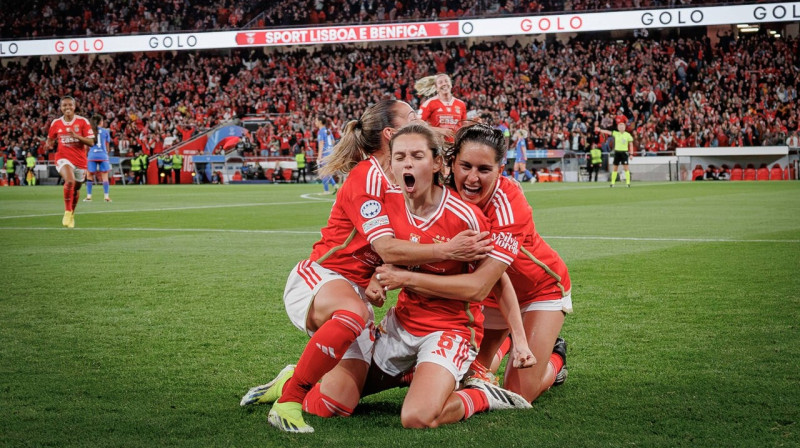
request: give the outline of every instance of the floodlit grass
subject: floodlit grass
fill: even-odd
[[[401,429],[399,414],[404,390],[394,390],[366,398],[351,419],[307,418],[317,433],[286,436],[266,424],[268,406],[243,409],[237,403],[248,387],[265,382],[298,356],[308,338],[290,324],[282,306],[282,290],[290,268],[309,253],[333,201],[318,185],[194,186],[112,186],[113,203],[79,203],[75,229],[61,229],[62,204],[60,187],[0,188],[0,235],[3,264],[0,311],[0,446],[226,446],[391,447],[426,446],[535,447],[656,446],[800,446],[800,182],[726,183],[636,183],[630,189],[602,184],[524,184],[540,232],[571,267],[575,313],[567,318],[563,333],[569,344],[568,383],[544,394],[530,411],[486,413],[447,427],[425,431]]]

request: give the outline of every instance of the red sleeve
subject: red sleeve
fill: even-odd
[[[421,110],[421,120],[428,122],[432,113],[430,106],[429,108],[431,100],[430,99],[422,103]]]
[[[490,209],[486,211],[492,225],[491,231],[495,250],[505,255],[500,260],[510,264],[517,256],[526,234],[530,233],[533,229],[526,229],[527,219],[521,219],[523,214],[528,214],[532,213],[528,204],[516,185],[503,185],[500,179],[501,184],[491,201]]]
[[[48,130],[48,138],[54,140],[57,136],[57,128],[55,125],[55,121],[52,121]]]
[[[92,127],[88,120],[84,119],[81,121],[83,122],[81,132],[82,137],[93,138],[95,137],[93,128]]]
[[[341,192],[346,200],[342,207],[349,220],[353,223],[356,230],[370,242],[384,236],[394,236],[384,201],[386,196],[386,189],[390,187],[386,178],[382,171],[376,168],[370,159],[359,164],[357,171],[353,170],[348,178],[348,191]]]

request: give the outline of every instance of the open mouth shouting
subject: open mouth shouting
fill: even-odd
[[[414,175],[410,173],[404,173],[403,176],[403,182],[405,187],[405,191],[410,194],[414,192],[416,183],[416,179]]]

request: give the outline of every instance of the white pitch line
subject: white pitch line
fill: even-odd
[[[62,227],[0,227],[0,230],[14,230],[25,231],[30,230],[53,231],[100,231],[123,232],[164,232],[177,233],[181,232],[208,233],[234,233],[257,234],[299,234],[320,235],[319,231],[266,230],[193,228],[149,228],[141,227],[125,228],[103,227],[78,227],[71,229],[66,229]],[[695,243],[787,243],[798,244],[800,240],[756,239],[710,238],[686,238],[624,237],[582,236],[542,236],[545,240],[550,239],[579,240],[622,241],[682,242]]]
[[[306,201],[296,201],[294,202],[282,202],[260,203],[227,204],[198,206],[174,207],[143,209],[109,210],[89,211],[79,211],[77,216],[84,215],[114,213],[129,213],[150,212],[173,211],[207,209],[222,208],[245,207],[285,205],[295,205],[310,204]],[[49,214],[37,214],[27,215],[5,216],[0,216],[0,220],[28,218],[48,217],[55,216],[63,216],[63,213],[51,213]]]
[[[545,193],[561,191],[568,191],[592,189],[600,189],[609,190],[609,182],[581,182],[576,186],[572,186],[576,184],[564,185],[551,184],[551,186],[539,188],[533,187],[530,189],[525,189],[523,193]],[[673,186],[680,185],[680,182],[652,182],[654,183],[642,184],[631,184],[635,186],[631,190],[636,189],[634,188]],[[618,183],[617,186],[622,187],[623,183]],[[618,188],[621,190],[626,190],[626,188]],[[540,185],[535,183],[531,186]]]
[[[327,193],[322,192],[320,193],[310,193],[301,195],[301,198],[306,199],[308,199],[318,201],[334,202],[334,197],[332,197]],[[316,197],[318,196],[322,196],[324,195],[326,197]]]

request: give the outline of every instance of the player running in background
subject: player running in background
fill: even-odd
[[[109,195],[109,179],[108,174],[110,170],[110,162],[108,152],[108,145],[111,140],[110,129],[103,127],[105,119],[99,114],[94,114],[91,120],[92,126],[96,136],[96,143],[89,148],[89,152],[87,157],[88,163],[88,173],[86,185],[87,194],[84,201],[91,201],[93,185],[97,177],[95,173],[99,173],[103,188],[105,202],[111,202]]]
[[[275,402],[267,419],[275,427],[287,432],[313,432],[313,428],[305,423],[302,414],[304,400],[311,403],[328,402],[347,412],[355,407],[370,364],[373,340],[371,329],[374,315],[366,295],[375,267],[383,261],[401,264],[413,264],[455,259],[467,261],[483,258],[491,248],[491,242],[484,240],[485,234],[469,230],[445,244],[420,245],[389,238],[377,238],[388,233],[384,226],[389,221],[383,210],[384,195],[393,186],[385,171],[389,164],[389,140],[394,131],[416,117],[413,111],[404,101],[384,100],[368,108],[361,117],[348,123],[342,139],[324,163],[320,174],[324,176],[336,173],[349,173],[335,201],[327,224],[322,230],[322,239],[315,243],[310,257],[298,263],[289,275],[284,293],[285,305],[292,324],[312,336],[295,366],[288,366],[270,383],[252,388],[241,400],[241,405]],[[327,389],[313,388],[324,375],[327,380]],[[319,399],[308,399],[310,389]],[[374,291],[381,291],[375,282],[370,288]],[[355,402],[347,402],[342,397],[354,397]]]
[[[614,168],[611,174],[611,181],[610,186],[613,187],[618,176],[619,165],[623,165],[625,172],[625,179],[627,187],[630,187],[629,155],[633,148],[633,138],[631,134],[626,131],[626,123],[617,121],[617,130],[613,131],[604,130],[596,126],[595,131],[603,134],[612,136],[614,141],[614,155],[613,162]]]
[[[429,98],[421,104],[421,119],[429,124],[443,135],[447,144],[452,144],[455,133],[467,118],[467,106],[463,101],[454,97],[452,93],[452,81],[447,74],[441,73],[420,79],[415,84],[415,89],[424,98]]]
[[[318,174],[322,182],[325,193],[329,193],[329,187],[333,188],[334,195],[338,189],[334,175],[337,173],[334,171],[329,174],[321,174],[324,167],[324,159],[329,157],[333,150],[335,142],[332,128],[332,123],[329,118],[322,116],[318,116],[315,121],[315,125],[318,129],[317,135],[318,149],[317,159],[319,162]]]
[[[528,344],[539,362],[531,369],[519,369],[510,362],[506,369],[504,387],[532,401],[554,384],[560,384],[566,377],[566,344],[558,336],[564,321],[564,314],[572,311],[568,270],[562,259],[541,237],[535,229],[531,208],[518,184],[500,175],[500,164],[506,149],[502,131],[480,124],[462,128],[456,135],[452,158],[452,173],[448,184],[456,190],[464,201],[479,207],[489,220],[495,248],[505,248],[515,255],[507,272],[518,300]],[[509,332],[506,320],[492,296],[484,300],[484,338],[477,358],[472,367],[477,377],[492,381],[487,369]],[[413,288],[423,287],[434,293],[445,295],[464,284],[463,276],[437,276],[415,273],[401,280],[401,285]],[[388,276],[379,269],[382,284],[387,285]]]
[[[87,161],[86,148],[95,145],[95,135],[90,122],[85,118],[75,114],[76,106],[76,100],[68,95],[60,99],[60,109],[63,115],[51,122],[48,132],[45,148],[49,150],[57,143],[57,148],[55,157],[57,170],[64,181],[63,193],[65,209],[62,225],[72,229],[75,225],[74,214],[79,197],[80,188],[86,177]]]
[[[525,175],[528,180],[533,179],[533,176],[527,168],[526,164],[527,158],[527,131],[523,129],[519,129],[514,134],[515,139],[515,144],[513,156],[514,156],[513,178],[518,181],[520,181],[519,174]],[[505,169],[505,165],[502,165],[502,169]]]

